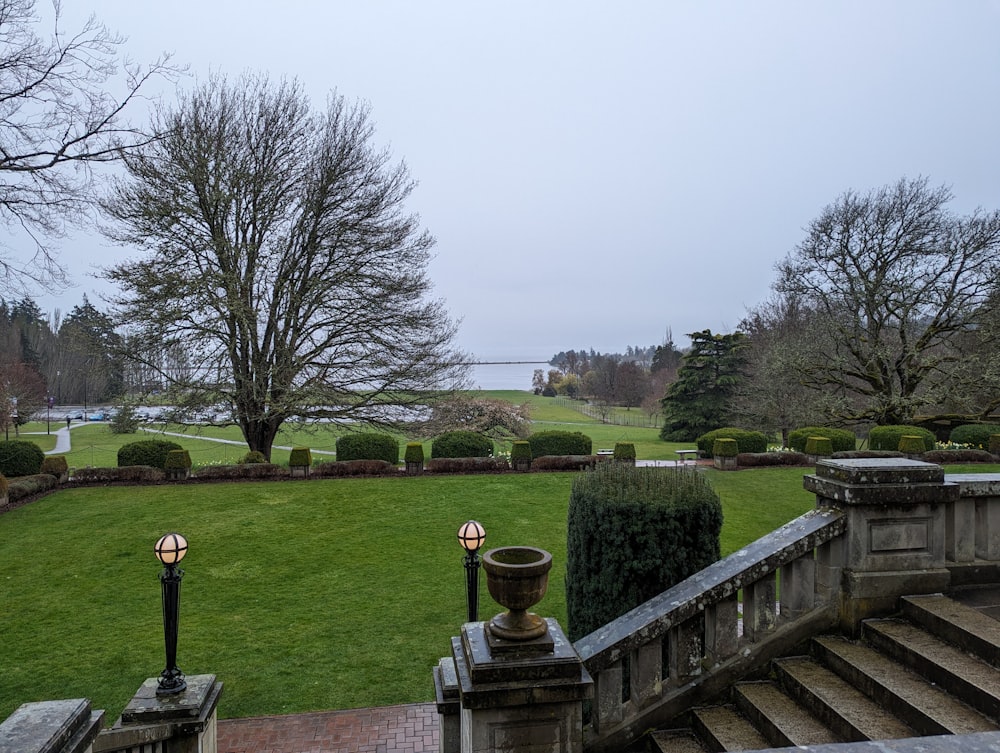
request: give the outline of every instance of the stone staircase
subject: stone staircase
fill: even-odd
[[[788,656],[771,661],[767,676],[736,683],[718,705],[695,708],[682,719],[686,727],[651,733],[648,749],[670,753],[704,753],[708,751],[750,751],[781,747],[985,732],[1000,729],[1000,621],[967,603],[976,599],[938,595],[902,597],[897,616],[863,621],[859,640],[828,634],[809,641],[808,655]]]

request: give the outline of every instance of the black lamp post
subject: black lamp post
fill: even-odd
[[[478,553],[485,539],[485,531],[481,524],[474,520],[470,520],[461,526],[458,532],[458,539],[466,554],[463,560],[466,572],[467,608],[467,622],[474,622],[478,620],[478,591],[480,560]]]
[[[166,657],[166,666],[161,674],[156,691],[156,695],[169,695],[179,693],[185,690],[187,686],[182,672],[176,665],[176,655],[179,621],[179,602],[180,586],[184,571],[177,568],[178,564],[188,551],[188,543],[180,533],[167,533],[156,542],[154,549],[157,559],[165,566],[160,575],[162,590],[162,604]]]

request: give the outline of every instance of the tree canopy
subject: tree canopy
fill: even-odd
[[[868,420],[880,424],[907,424],[919,409],[934,406],[962,407],[963,397],[982,387],[984,375],[997,372],[997,329],[985,325],[996,318],[997,256],[1000,249],[1000,213],[977,210],[963,217],[948,210],[953,197],[948,187],[932,187],[926,178],[905,179],[862,195],[850,190],[824,209],[810,225],[804,240],[779,265],[775,290],[810,311],[812,349],[797,371],[804,384],[827,395],[824,406],[830,418],[846,421]]]
[[[192,401],[227,403],[250,448],[268,456],[278,427],[292,417],[390,426],[402,418],[404,408],[426,400],[430,391],[452,386],[465,375],[464,358],[451,347],[455,329],[440,301],[430,299],[426,267],[434,240],[403,207],[414,186],[407,169],[373,144],[374,130],[367,107],[332,93],[324,110],[314,111],[298,83],[248,74],[232,81],[216,75],[171,106],[159,108],[154,129],[163,136],[125,157],[126,176],[117,182],[105,204],[110,238],[143,251],[142,257],[115,265],[104,273],[124,291],[114,302],[119,321],[129,325],[134,354]],[[167,369],[158,363],[159,354],[170,348],[183,348],[187,367]]]

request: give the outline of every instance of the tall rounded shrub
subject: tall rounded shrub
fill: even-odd
[[[720,554],[719,536],[722,524],[722,509],[718,496],[701,474],[677,472],[673,469],[640,467],[605,462],[574,479],[568,513],[566,589],[569,637],[574,642],[717,560]]]
[[[167,456],[171,451],[184,449],[180,445],[174,442],[165,440],[144,440],[123,445],[119,449],[117,455],[117,463],[119,467],[143,465],[161,469],[165,469]]]
[[[851,431],[837,428],[814,426],[808,426],[789,431],[788,440],[789,448],[797,452],[806,452],[805,448],[807,440],[811,437],[825,437],[830,439],[833,452],[855,451],[856,447],[856,435]]]
[[[0,442],[0,473],[8,477],[23,476],[38,474],[40,470],[45,457],[44,453],[35,443],[23,440],[6,440]]]
[[[592,439],[581,432],[574,432],[555,430],[547,430],[531,434],[527,439],[531,448],[532,457],[536,458],[548,455],[592,455]]]
[[[381,460],[397,466],[399,462],[399,441],[389,434],[370,432],[348,434],[339,438],[336,443],[336,457],[338,461],[361,460]]]
[[[921,437],[924,441],[924,450],[929,451],[935,449],[936,439],[933,433],[920,427],[907,425],[886,425],[873,427],[869,432],[869,447],[873,450],[885,450],[898,451],[901,438],[908,435]]]
[[[433,439],[431,445],[431,458],[491,457],[493,453],[493,442],[489,438],[472,431],[459,430],[445,433]]]
[[[989,450],[990,446],[990,435],[1000,434],[1000,425],[992,424],[965,424],[954,428],[949,434],[949,441],[956,444],[969,445],[971,448]]]
[[[716,439],[728,438],[737,440],[739,453],[750,453],[763,452],[767,450],[768,439],[765,433],[733,427],[724,427],[707,432],[696,439],[696,443],[701,455],[705,457],[712,457],[713,448]]]

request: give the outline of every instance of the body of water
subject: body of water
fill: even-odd
[[[545,363],[532,363],[498,364],[478,364],[472,367],[470,386],[474,389],[491,390],[521,390],[530,392],[532,388],[532,378],[535,369],[542,369],[547,373],[551,366]]]

